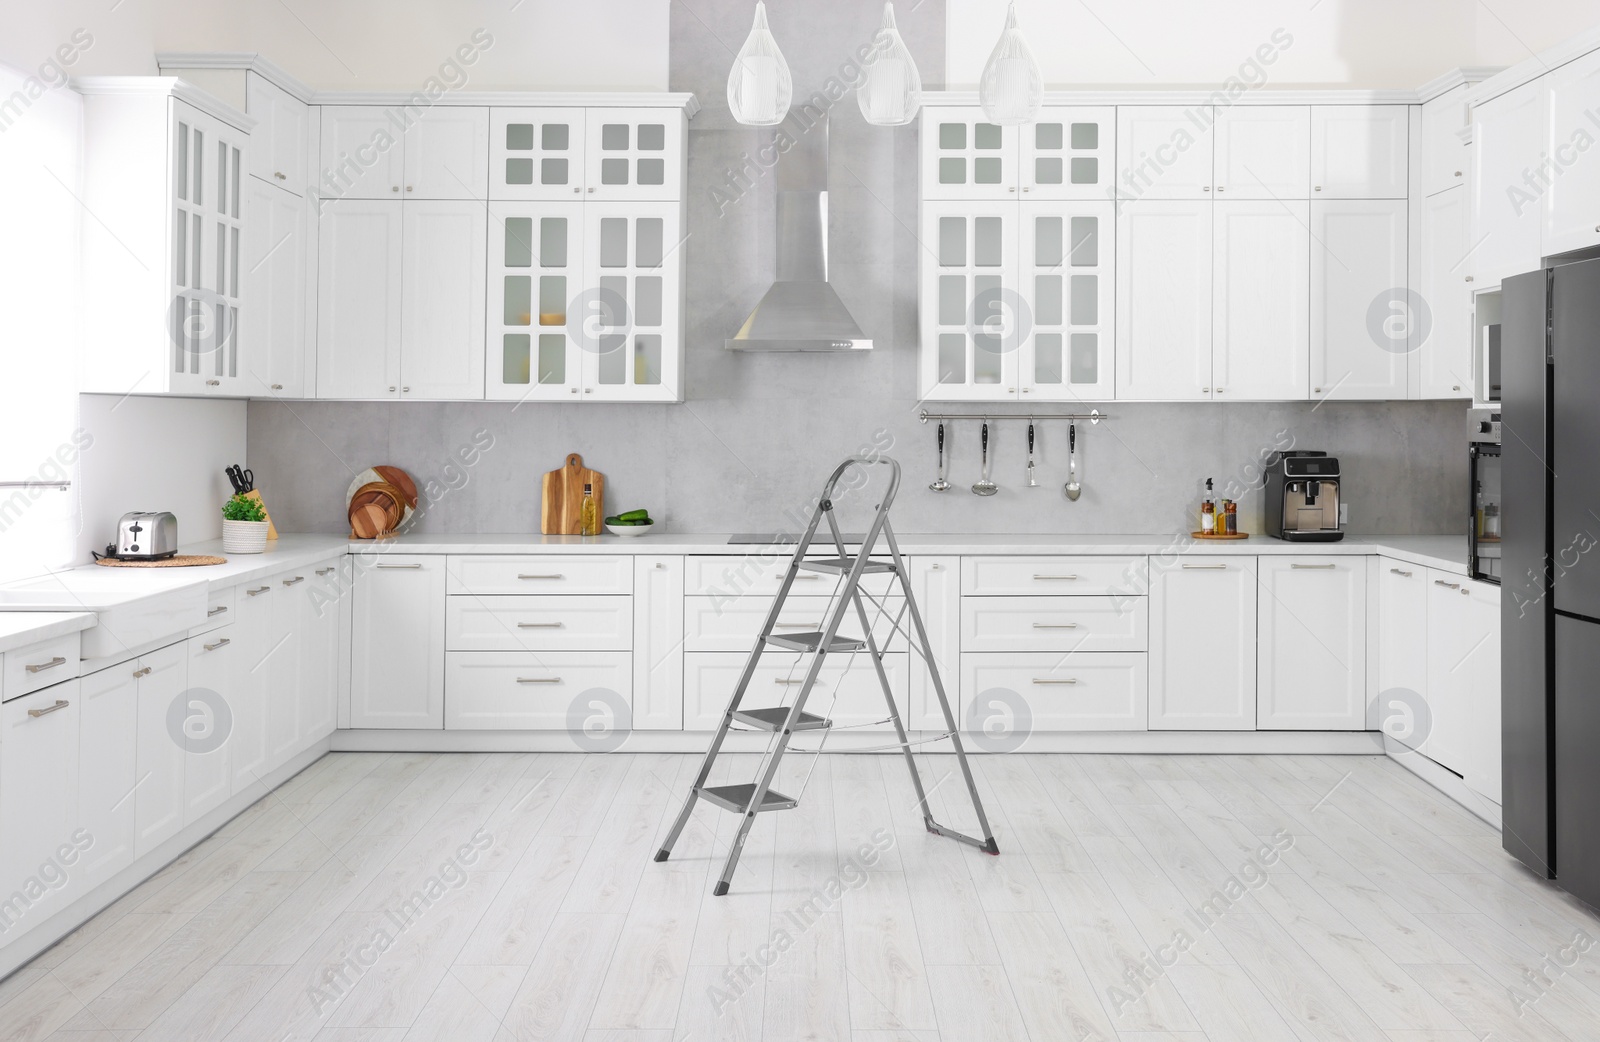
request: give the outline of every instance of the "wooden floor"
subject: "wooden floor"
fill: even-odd
[[[1388,760],[1375,757],[1123,756],[1010,755],[974,758],[1002,855],[994,858],[923,831],[902,760],[881,755],[820,759],[798,810],[760,817],[729,897],[709,896],[736,817],[702,804],[669,863],[651,861],[698,761],[672,755],[334,754],[326,757],[0,985],[0,1039],[93,1042],[124,1039],[514,1042],[536,1039],[641,1042],[729,1039],[1180,1042],[1371,1040],[1375,1042],[1591,1042],[1600,1032],[1600,920],[1505,857],[1492,830]],[[918,757],[941,821],[971,828],[972,813],[949,756]],[[809,759],[794,756],[780,789],[794,793]],[[747,777],[753,757],[724,757],[723,777]]]

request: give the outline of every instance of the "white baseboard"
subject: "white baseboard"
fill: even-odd
[[[1501,806],[1467,786],[1461,777],[1422,754],[1413,750],[1385,734],[1383,738],[1383,751],[1398,763],[1498,830],[1502,828]]]

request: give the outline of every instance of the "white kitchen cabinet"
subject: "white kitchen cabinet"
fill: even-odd
[[[300,681],[298,687],[301,747],[325,738],[336,729],[343,607],[348,593],[340,586],[338,559],[312,565],[311,578],[293,597],[300,603],[301,623]],[[333,590],[336,596],[328,596],[328,590]]]
[[[977,202],[924,202],[922,209],[922,241],[926,246],[920,264],[921,359],[919,396],[927,400],[1012,401],[1018,396],[1018,343],[1021,337],[1016,263],[1020,218],[1019,207],[1011,201]]]
[[[636,730],[680,730],[683,725],[684,674],[684,559],[679,555],[639,555],[634,560],[634,595],[632,599],[632,728]]]
[[[1542,246],[1543,205],[1540,200],[1540,183],[1536,175],[1550,146],[1547,116],[1547,83],[1543,77],[1474,106],[1473,117],[1471,188],[1472,195],[1470,275],[1479,290],[1498,285],[1504,278],[1539,268],[1545,251]],[[1568,169],[1562,179],[1584,176]]]
[[[1311,108],[1311,178],[1313,199],[1406,199],[1409,194],[1409,105],[1318,105]]]
[[[1431,568],[1426,574],[1428,635],[1426,695],[1432,718],[1432,730],[1422,751],[1442,766],[1463,777],[1472,788],[1499,803],[1500,668],[1500,588]]]
[[[567,325],[580,349],[582,396],[585,401],[680,401],[683,389],[680,287],[683,255],[682,207],[676,202],[612,203],[585,203],[583,216],[585,277],[581,292],[570,301]]]
[[[1417,291],[1428,310],[1427,327],[1414,330],[1421,339],[1418,349],[1418,374],[1414,397],[1426,399],[1471,398],[1473,381],[1472,286],[1466,279],[1470,246],[1468,222],[1468,190],[1463,184],[1422,199],[1419,270],[1422,282]]]
[[[266,768],[268,773],[300,750],[302,732],[300,719],[304,623],[305,585],[311,570],[305,569],[273,576],[267,580],[274,588],[270,597],[268,618],[270,651],[255,669],[265,674],[267,751]]]
[[[959,726],[961,706],[960,677],[960,612],[962,576],[962,558],[950,556],[917,556],[907,560],[907,580],[927,633],[946,698]],[[912,653],[909,660],[909,694],[906,725],[914,729],[939,730],[948,729],[928,667],[919,654]],[[908,615],[903,624],[913,638],[917,635]]]
[[[309,245],[310,202],[258,178],[250,178],[246,187],[244,227],[244,277],[247,304],[238,334],[253,393],[273,398],[299,398],[307,396],[307,377],[316,364],[307,340],[307,264]]]
[[[1588,152],[1593,148],[1600,129],[1600,51],[1595,51],[1555,69],[1541,80],[1546,96],[1546,138],[1542,149],[1553,172],[1542,198],[1542,253],[1549,256],[1600,245],[1600,171]]]
[[[1468,148],[1460,133],[1468,128],[1467,107],[1464,100],[1469,85],[1462,84],[1424,103],[1421,114],[1422,140],[1421,173],[1422,193],[1426,196],[1466,185],[1466,175],[1470,156]]]
[[[586,141],[585,130],[586,114],[583,108],[494,107],[490,113],[490,198],[494,200],[576,200],[584,195]]]
[[[1461,609],[1468,618],[1464,627],[1467,632],[1488,633],[1479,645],[1471,651],[1472,707],[1466,745],[1469,757],[1463,779],[1468,787],[1498,805],[1502,804],[1502,749],[1503,707],[1502,703],[1501,586],[1470,581],[1464,587],[1469,608]]]
[[[450,730],[542,730],[574,732],[575,737],[627,727],[632,675],[631,656],[626,652],[447,652],[444,663],[445,700],[442,726]]]
[[[316,392],[319,398],[393,398],[398,396],[401,331],[402,258],[402,204],[398,202],[349,199],[323,203],[319,229],[319,271]]]
[[[1149,601],[1149,727],[1153,730],[1252,730],[1256,727],[1257,645],[1257,573],[1255,557],[1215,557],[1208,555],[1152,571]]]
[[[991,124],[978,106],[923,107],[921,127],[921,174],[922,198],[926,200],[977,200],[1000,201],[1016,198],[1019,181],[1018,127]]]
[[[85,878],[74,866],[60,867],[59,849],[67,848],[75,861],[86,847],[82,837],[78,837],[81,694],[78,680],[68,680],[0,705],[0,857],[0,881],[8,902],[4,922],[10,928],[19,921],[30,927],[69,905],[84,890]],[[68,873],[64,882],[54,874],[58,872]]]
[[[1018,344],[1017,382],[1022,400],[1039,402],[1105,400],[1114,397],[1115,368],[1114,347],[1115,204],[1110,202],[1041,202],[1033,199],[1020,206],[1018,269],[1021,305],[1029,319]]]
[[[233,721],[227,695],[238,674],[237,651],[230,626],[227,630],[191,637],[186,643],[188,679],[182,732],[184,759],[184,825],[190,825],[227,800],[232,793],[232,772],[230,764],[230,743]],[[228,707],[226,720],[219,713],[218,706]]]
[[[273,624],[273,602],[280,595],[270,578],[238,587],[235,605],[236,618],[229,635],[233,642],[233,675],[225,695],[232,715],[232,730],[228,742],[232,794],[264,792],[261,780],[269,771],[269,709],[273,698],[269,661],[274,649]]]
[[[1213,195],[1214,111],[1210,105],[1177,106],[1133,105],[1117,107],[1117,165],[1116,192],[1119,200],[1209,200]]]
[[[968,653],[961,654],[959,726],[973,735],[987,734],[992,742],[1020,741],[1019,749],[1026,751],[1026,736],[1032,732],[1145,730],[1148,722],[1147,657],[1142,653],[1043,653],[1004,654]],[[983,747],[981,738],[969,739]]]
[[[307,193],[311,171],[308,155],[310,150],[311,107],[252,69],[245,74],[246,112],[258,121],[251,133],[249,173],[265,182],[302,198]]]
[[[1304,400],[1309,394],[1309,268],[1312,245],[1309,230],[1309,202],[1299,201],[1219,201],[1214,204],[1214,284],[1211,359],[1212,397],[1225,400]]]
[[[353,592],[350,721],[351,728],[409,728],[438,729],[444,727],[445,559],[439,556],[386,554],[358,576]]]
[[[1208,400],[1212,393],[1213,204],[1208,200],[1141,201],[1122,204],[1117,222],[1116,361],[1116,392],[1119,399],[1174,400]]]
[[[325,105],[321,107],[320,168],[324,174],[317,188],[322,200],[400,199],[405,174],[404,159],[405,116],[403,108],[372,105]]]
[[[578,337],[568,323],[568,302],[577,296],[584,281],[582,204],[577,202],[493,202],[489,208],[489,291],[486,396],[492,400],[579,401],[582,393],[583,360]]]
[[[964,652],[1059,652],[1063,653],[1145,651],[1148,645],[1147,608],[1145,597],[1040,596],[1036,597],[967,597],[961,599],[960,649]]]
[[[1277,200],[1302,200],[1310,198],[1310,153],[1311,109],[1303,105],[1235,105],[1216,109],[1214,171],[1215,190],[1219,202],[1232,199]]]
[[[484,330],[486,287],[484,261],[487,239],[484,204],[474,201],[407,201],[402,207],[399,373],[401,396],[427,400],[478,399],[484,398]]]
[[[1391,558],[1377,558],[1378,609],[1377,678],[1377,726],[1402,745],[1424,752],[1432,729],[1431,712],[1424,719],[1422,707],[1428,704],[1429,676],[1428,569]]]
[[[138,715],[137,684],[132,667],[117,665],[82,678],[79,683],[78,800],[77,824],[93,837],[93,844],[82,856],[82,882],[87,889],[105,881],[133,862],[135,845],[135,791],[138,781],[136,736]],[[0,846],[10,841],[0,830]]]
[[[1358,556],[1295,557],[1272,556],[1258,559],[1258,579],[1261,592],[1258,615],[1257,728],[1263,730],[1364,730],[1366,726],[1366,561]]]
[[[894,733],[883,691],[873,666],[861,657],[847,671],[844,656],[832,656],[823,665],[804,710],[833,721],[836,726],[852,728],[849,733]],[[684,731],[713,731],[720,725],[748,658],[745,652],[687,652],[684,657]],[[792,705],[805,676],[809,657],[771,650],[764,654],[751,679],[740,708],[751,709]],[[885,653],[882,664],[903,723],[907,724],[908,654],[901,652]],[[807,748],[815,748],[816,735],[804,736]]]
[[[1032,123],[1016,128],[1020,152],[1017,169],[1020,192],[1025,201],[1056,200],[1109,200],[1114,196],[1116,115],[1114,107],[1044,106]]]
[[[137,681],[136,763],[140,782],[134,793],[135,815],[135,858],[141,857],[179,832],[184,824],[185,798],[185,749],[182,741],[172,733],[169,722],[173,704],[183,698],[187,689],[187,648],[182,641],[112,668],[131,671]]]
[[[586,114],[585,200],[603,201],[674,201],[682,197],[685,156],[685,119],[681,110],[662,107],[640,108],[590,108]]]
[[[1408,392],[1407,350],[1413,317],[1406,312],[1408,237],[1407,204],[1404,199],[1313,200],[1311,207],[1311,313],[1310,360],[1311,398],[1341,400],[1404,399]]]
[[[488,108],[433,105],[417,115],[403,133],[402,152],[403,197],[407,200],[484,200],[488,189],[490,120]]]

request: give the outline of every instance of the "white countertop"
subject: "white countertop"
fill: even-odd
[[[59,636],[88,629],[96,624],[95,616],[88,612],[0,612],[0,654]]]

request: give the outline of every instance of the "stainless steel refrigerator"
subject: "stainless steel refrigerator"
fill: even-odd
[[[1600,259],[1563,264],[1507,279],[1502,286],[1501,336],[1502,434],[1503,847],[1531,868],[1592,905],[1600,906]]]

